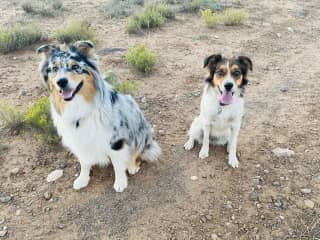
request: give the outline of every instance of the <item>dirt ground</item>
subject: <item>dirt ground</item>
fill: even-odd
[[[53,29],[76,17],[88,19],[97,31],[98,39],[97,50],[107,47],[128,47],[143,41],[151,48],[159,52],[160,58],[155,70],[150,76],[143,76],[128,66],[120,53],[99,57],[101,71],[114,70],[123,80],[130,79],[141,82],[139,91],[135,96],[147,118],[155,126],[157,138],[163,150],[161,160],[156,164],[144,164],[138,174],[129,178],[129,187],[122,193],[116,193],[112,187],[114,178],[112,168],[93,168],[91,182],[85,190],[73,191],[72,183],[79,171],[78,161],[61,147],[42,147],[30,134],[1,135],[0,142],[10,147],[0,155],[0,197],[11,196],[10,202],[0,202],[0,232],[5,227],[7,234],[0,239],[36,240],[41,239],[196,239],[258,239],[320,239],[320,123],[319,95],[320,59],[320,5],[318,0],[293,1],[277,0],[253,0],[235,1],[250,12],[250,17],[242,26],[230,27],[220,26],[214,29],[208,29],[196,14],[178,14],[176,20],[168,22],[160,29],[147,33],[143,36],[130,36],[124,32],[126,19],[106,19],[101,11],[103,1],[67,0],[64,4],[68,11],[54,18],[29,17],[22,12],[19,1],[0,0],[0,24],[5,25],[17,21],[38,22],[49,37]],[[212,146],[207,160],[198,160],[199,146],[190,152],[184,150],[183,145],[187,138],[186,134],[192,120],[199,111],[200,95],[207,73],[202,67],[204,56],[219,52],[229,56],[240,54],[249,56],[254,63],[245,98],[246,111],[238,143],[240,158],[240,168],[233,170],[227,164],[225,149]],[[26,107],[41,96],[47,94],[41,83],[37,69],[39,60],[34,50],[43,43],[39,43],[20,51],[0,56],[0,99]],[[296,153],[292,158],[276,158],[271,151],[277,147],[289,148]],[[63,177],[53,183],[46,183],[47,174],[62,167],[64,171]],[[44,198],[46,191],[53,195],[49,201]],[[198,180],[191,180],[191,176],[197,176]],[[314,202],[313,208],[306,199]]]

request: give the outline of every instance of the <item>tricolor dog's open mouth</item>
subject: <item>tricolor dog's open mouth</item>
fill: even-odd
[[[79,92],[83,85],[83,81],[81,81],[74,90],[72,89],[66,89],[62,90],[61,88],[60,93],[61,95],[65,101],[71,101],[78,92]]]
[[[229,105],[232,104],[233,100],[233,95],[235,94],[231,91],[221,91],[220,87],[218,85],[218,89],[221,95],[219,99],[219,102],[221,106]]]

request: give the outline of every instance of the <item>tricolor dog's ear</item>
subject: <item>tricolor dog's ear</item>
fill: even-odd
[[[90,41],[78,41],[73,44],[73,45],[82,55],[86,57],[90,57],[94,55],[94,44]]]
[[[220,54],[215,54],[210,56],[209,56],[205,58],[204,63],[204,67],[203,65],[204,69],[206,67],[211,71],[213,71],[214,70],[217,63],[222,60],[222,55]]]
[[[43,54],[44,58],[48,58],[54,49],[56,49],[56,46],[55,45],[47,44],[48,45],[43,45],[39,47],[36,51],[37,54]]]
[[[250,70],[252,71],[253,69],[252,63],[251,59],[245,56],[239,56],[238,58],[239,62],[245,66],[247,71]]]

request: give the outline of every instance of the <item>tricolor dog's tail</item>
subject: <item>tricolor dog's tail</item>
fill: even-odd
[[[157,142],[153,140],[152,143],[146,146],[145,147],[140,156],[142,160],[147,161],[154,162],[152,161],[157,161],[161,154],[161,149]]]

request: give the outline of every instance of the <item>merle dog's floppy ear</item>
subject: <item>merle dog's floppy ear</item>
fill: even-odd
[[[254,70],[252,68],[252,63],[251,59],[245,56],[239,56],[238,58],[239,62],[245,65],[247,70],[252,70],[250,71]]]
[[[79,52],[83,55],[87,57],[92,55],[93,54],[94,44],[90,41],[78,41],[74,43],[74,47],[76,47]]]
[[[205,58],[204,63],[204,67],[203,65],[204,69],[206,67],[211,70],[213,66],[219,62],[220,60],[221,62],[222,56],[221,54],[215,54],[210,56],[209,56]]]
[[[56,47],[55,45],[47,44],[48,45],[43,45],[39,47],[36,51],[37,54],[41,54],[42,53],[44,57],[45,55],[46,59]]]

